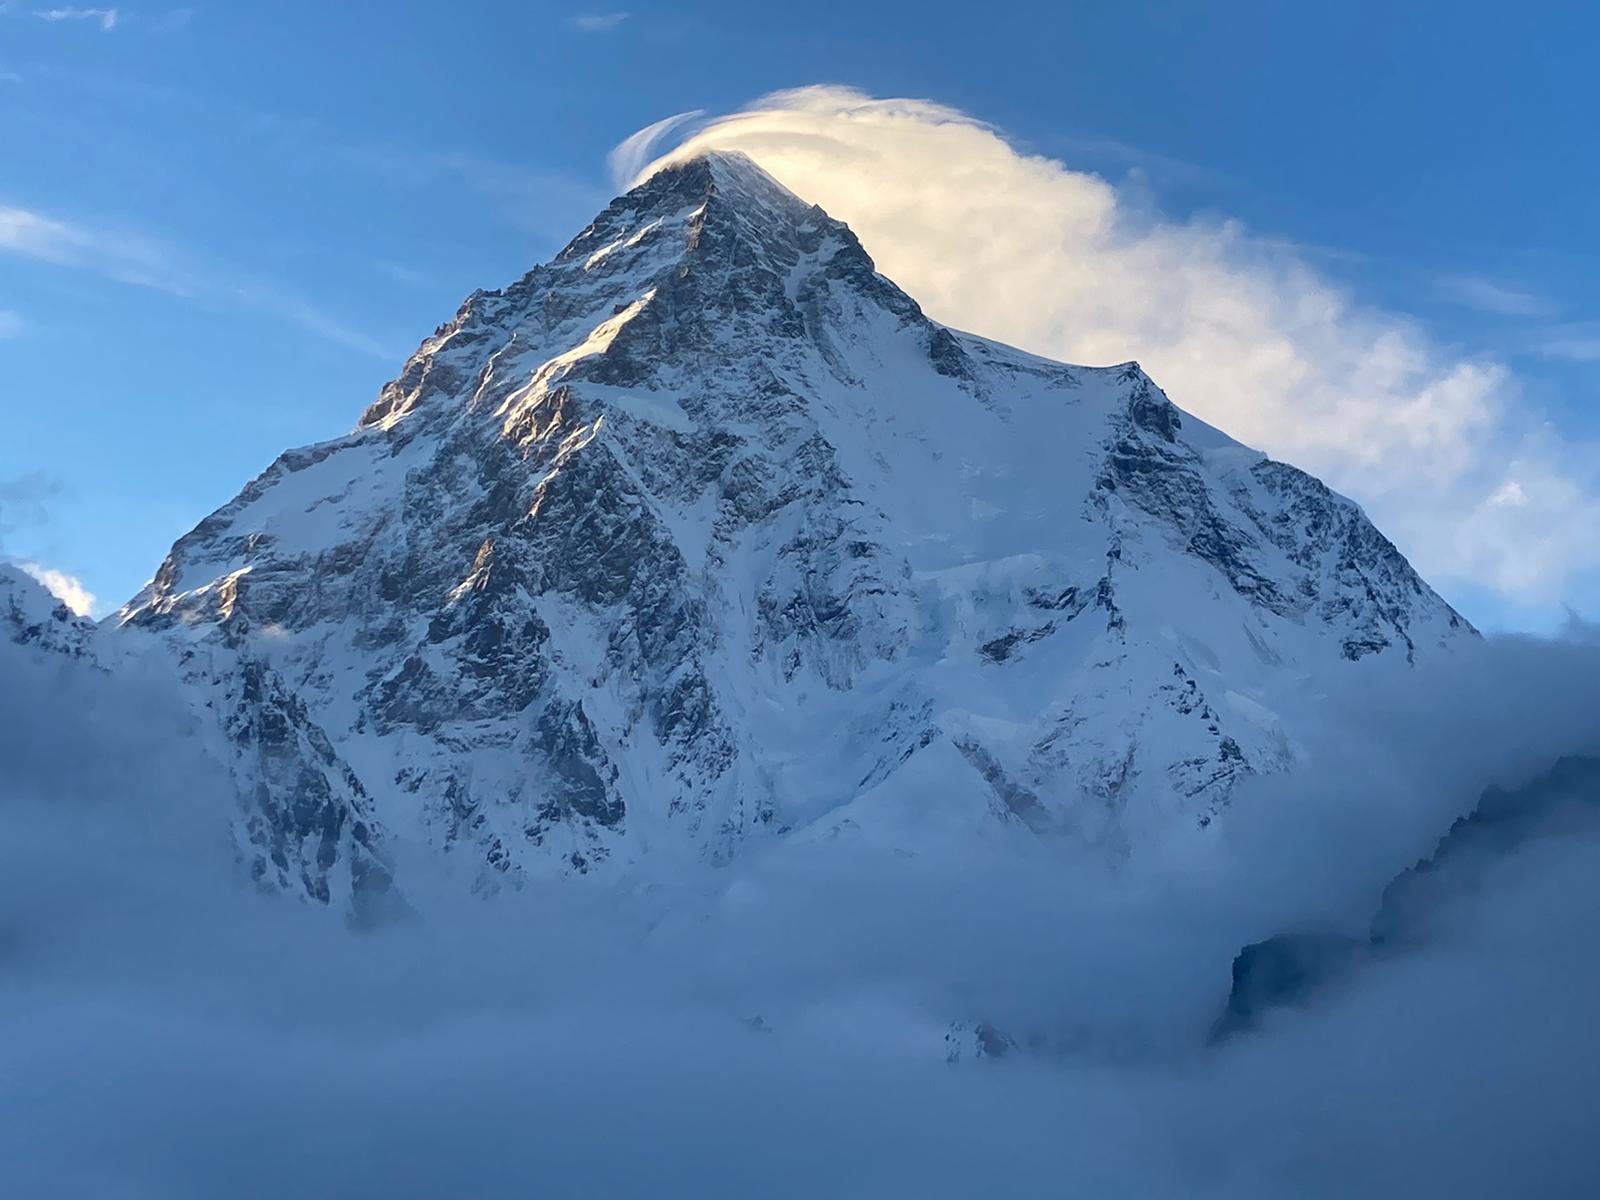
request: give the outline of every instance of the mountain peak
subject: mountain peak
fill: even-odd
[[[35,578],[13,564],[0,560],[0,636],[19,645],[34,645],[73,657],[89,656],[96,637],[96,628],[93,622],[77,615]]]
[[[717,193],[736,202],[785,200],[803,209],[811,207],[787,189],[745,152],[731,149],[705,149],[677,156],[670,156],[621,198],[650,187],[654,183],[705,193]]]
[[[941,326],[881,274],[848,227],[789,192],[744,155],[718,152],[669,163],[612,203],[559,255],[504,289],[476,293],[413,356],[349,436],[287,453],[181,541],[121,619],[171,648],[224,728],[266,877],[324,899],[382,876],[384,845],[411,837],[464,861],[476,886],[660,860],[725,860],[750,839],[856,837],[914,844],[931,837],[1069,837],[1117,855],[1213,821],[1243,778],[1295,767],[1295,735],[1328,672],[1401,670],[1469,631],[1351,502],[1180,412],[1139,367],[1058,364]],[[300,777],[320,781],[316,811],[294,808]]]
[[[460,381],[458,363],[481,362],[486,352],[505,368],[503,353],[542,361],[581,342],[589,352],[562,361],[563,374],[598,370],[601,359],[615,369],[613,381],[671,357],[670,349],[709,338],[827,337],[817,305],[828,282],[856,293],[858,302],[918,325],[945,373],[963,373],[960,352],[924,318],[917,304],[876,272],[873,262],[849,228],[793,194],[741,152],[713,151],[668,163],[611,203],[556,256],[506,288],[470,295],[452,321],[436,330],[362,418],[357,429],[386,425],[425,409],[428,395],[454,391]]]
[[[643,185],[663,172],[708,172],[714,183],[774,188],[785,191],[775,178],[743,151],[723,148],[708,148],[667,156],[652,173],[639,181],[639,185]]]
[[[669,161],[610,203],[593,222],[555,257],[557,263],[589,255],[622,233],[646,227],[653,221],[670,219],[686,212],[717,209],[725,213],[739,212],[752,221],[786,223],[802,219],[813,210],[741,151],[712,150]]]

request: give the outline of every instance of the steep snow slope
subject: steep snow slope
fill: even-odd
[[[716,155],[669,167],[616,201],[552,261],[502,291],[477,293],[420,348],[348,436],[288,453],[182,540],[118,620],[167,646],[237,748],[234,766],[253,813],[298,831],[306,787],[342,827],[445,850],[474,883],[733,855],[749,838],[857,836],[916,850],[944,837],[1061,835],[1121,853],[1205,827],[1245,775],[1289,769],[1322,682],[1339,673],[1396,671],[1471,631],[1349,501],[1180,412],[1136,365],[1067,367],[940,326],[880,274],[847,227],[791,195],[742,155]],[[323,897],[367,871],[360,837],[301,854],[276,881]],[[269,753],[251,711],[263,703],[280,718]]]

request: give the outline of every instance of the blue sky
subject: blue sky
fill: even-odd
[[[569,7],[534,4],[260,3],[70,7],[12,0],[0,17],[0,551],[71,573],[108,606],[127,598],[155,569],[168,545],[285,448],[342,433],[414,346],[474,288],[499,286],[557,249],[612,195],[606,152],[637,129],[683,110],[735,111],[771,90],[829,81],[877,96],[928,97],[997,126],[1018,147],[1117,182],[1127,202],[1172,220],[1232,218],[1265,243],[1279,240],[1359,303],[1412,318],[1434,344],[1466,360],[1489,359],[1515,377],[1516,403],[1559,444],[1576,447],[1600,436],[1592,395],[1600,369],[1600,227],[1591,216],[1600,170],[1590,58],[1600,18],[1578,5],[1055,4],[972,7],[940,3]],[[1439,581],[1447,596],[1487,627],[1549,628],[1565,603],[1600,612],[1600,582],[1587,566],[1523,588],[1457,574]],[[1558,514],[1586,541],[1588,480],[1573,481],[1581,496]],[[1357,470],[1338,481],[1366,501]]]

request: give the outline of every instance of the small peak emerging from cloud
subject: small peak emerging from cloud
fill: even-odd
[[[85,587],[81,581],[74,576],[32,561],[18,561],[15,565],[35,579],[78,616],[90,616],[98,598]]]
[[[34,14],[37,18],[51,22],[74,21],[88,21],[98,23],[101,30],[107,32],[115,29],[120,20],[120,11],[114,7],[101,8],[97,7],[69,7],[35,10]]]
[[[569,28],[580,33],[599,34],[614,32],[629,18],[630,13],[623,11],[576,15],[569,18],[566,23]]]

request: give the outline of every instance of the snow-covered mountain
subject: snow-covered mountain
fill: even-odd
[[[180,654],[181,674],[160,650],[77,616],[22,570],[0,561],[0,675],[19,698],[32,696],[40,711],[69,710],[78,727],[76,753],[86,764],[120,762],[134,756],[122,743],[145,736],[144,726],[162,730],[159,744],[143,744],[137,757],[163,763],[163,772],[202,792],[231,777],[241,802],[235,826],[238,855],[258,884],[338,904],[360,920],[377,920],[401,904],[361,786],[307,716],[302,702],[262,663],[246,654],[232,656],[227,672],[203,673],[194,654]],[[6,753],[5,788],[23,786],[16,754]],[[107,779],[101,790],[149,790],[149,781]],[[200,689],[185,687],[184,678],[203,681]],[[219,849],[227,821],[218,819]]]
[[[789,193],[742,155],[713,155],[671,165],[614,202],[557,257],[501,291],[475,293],[414,355],[347,436],[288,453],[176,544],[151,583],[117,615],[123,634],[162,646],[217,729],[244,806],[240,837],[262,882],[337,901],[387,886],[386,844],[434,848],[478,887],[553,873],[615,873],[632,864],[728,859],[755,839],[857,837],[914,851],[936,839],[1003,836],[1073,837],[1120,856],[1171,838],[1200,837],[1244,776],[1293,769],[1297,734],[1334,676],[1394,672],[1473,633],[1350,501],[1179,411],[1137,365],[1069,367],[940,326],[881,274],[846,226]]]
[[[39,582],[15,565],[0,559],[0,640],[34,651],[41,661],[54,657],[91,664],[99,663],[101,636],[93,622],[78,616]]]

